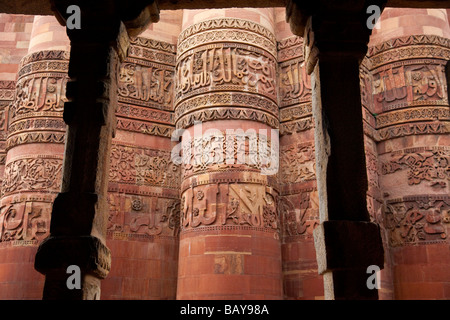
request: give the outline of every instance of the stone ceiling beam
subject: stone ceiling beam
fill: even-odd
[[[66,27],[71,46],[68,74],[70,78],[66,88],[67,101],[64,105],[63,117],[67,127],[62,183],[60,192],[54,202],[51,215],[50,234],[39,246],[35,259],[35,269],[46,276],[43,295],[43,299],[91,300],[100,298],[100,282],[109,273],[111,261],[110,251],[106,246],[106,229],[109,210],[107,198],[110,148],[116,125],[115,111],[117,107],[117,69],[119,64],[126,56],[129,43],[129,34],[137,34],[150,23],[159,19],[159,12],[156,6],[150,5],[148,1],[125,6],[113,0],[79,1],[53,0],[52,7],[59,22],[65,26],[68,16],[67,9],[71,4],[80,6],[81,29]],[[69,288],[66,284],[68,267],[77,266],[80,270],[80,288]],[[125,22],[130,26],[130,30],[126,30]]]
[[[284,7],[286,4],[286,0],[249,0],[245,1],[237,0],[221,0],[211,1],[203,0],[199,1],[189,0],[159,0],[159,6],[160,10],[195,9],[218,8],[245,7],[254,7],[258,8],[267,7]],[[36,15],[51,15],[53,14],[49,0],[17,0],[15,1],[4,1],[0,2],[0,13]],[[388,0],[386,6],[388,7],[411,8],[450,8],[450,2],[447,0]]]
[[[367,207],[367,176],[365,160],[364,139],[359,73],[359,65],[366,53],[371,31],[366,24],[367,17],[366,8],[372,4],[378,5],[381,12],[386,2],[382,0],[369,3],[365,1],[348,1],[332,2],[327,1],[307,2],[292,0],[287,4],[286,15],[293,33],[304,37],[306,68],[311,77],[313,114],[315,126],[315,142],[316,176],[319,199],[320,224],[314,231],[314,236],[319,274],[324,276],[325,299],[378,299],[377,289],[367,288],[366,282],[368,277],[366,271],[370,265],[376,265],[379,269],[383,269],[383,250],[379,226],[371,222]]]

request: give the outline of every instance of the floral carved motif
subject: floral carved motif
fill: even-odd
[[[2,182],[2,195],[20,191],[42,191],[47,192],[51,191],[55,192],[59,192],[62,176],[62,159],[38,157],[36,158],[26,158],[13,161],[6,164],[5,169],[4,178]]]
[[[109,177],[111,182],[131,183],[139,185],[143,185],[160,186],[170,188],[177,188],[179,185],[179,175],[180,173],[179,166],[174,164],[171,160],[171,152],[158,150],[146,149],[135,147],[131,147],[119,145],[113,145],[111,149],[110,166],[110,170]]]
[[[450,178],[450,158],[448,149],[440,147],[433,148],[417,148],[405,150],[399,154],[395,152],[392,156],[395,158],[390,161],[382,163],[382,174],[385,175],[393,173],[399,170],[403,170],[408,169],[407,177],[408,177],[408,185],[415,185],[419,184],[423,181],[430,181],[432,186],[439,185],[443,187],[446,187]]]
[[[315,179],[315,162],[314,145],[309,143],[303,144],[296,144],[281,147],[280,158],[280,178],[281,184],[286,184],[302,182]]]
[[[448,196],[431,195],[427,196],[405,197],[401,199],[393,199],[386,202],[384,213],[384,226],[388,233],[389,241],[391,246],[399,246],[407,244],[412,244],[443,241],[447,239],[450,222],[450,200]]]

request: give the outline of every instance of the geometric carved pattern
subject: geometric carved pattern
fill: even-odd
[[[414,35],[410,36],[397,38],[384,42],[378,45],[369,47],[367,56],[370,57],[370,68],[373,69],[385,64],[407,59],[424,59],[437,58],[445,60],[450,60],[450,42],[448,38],[432,35]]]
[[[269,52],[276,58],[275,37],[271,31],[261,25],[251,21],[247,20],[231,18],[220,18],[200,22],[185,29],[179,36],[178,41],[177,54],[180,56],[186,51],[204,43],[219,41],[246,43],[263,49]]]

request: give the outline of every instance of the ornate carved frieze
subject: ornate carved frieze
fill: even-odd
[[[388,63],[394,62],[407,59],[422,59],[436,58],[444,60],[450,60],[450,42],[448,38],[442,37],[435,35],[413,35],[405,37],[394,38],[378,45],[369,47],[367,56],[370,57],[368,64],[372,69]]]
[[[173,117],[173,113],[169,111],[164,111],[151,109],[146,107],[136,106],[129,104],[119,103],[116,111],[116,115],[122,118],[127,118],[152,122],[157,122],[169,125],[172,125],[174,122]]]
[[[311,101],[311,89],[310,76],[306,72],[306,68],[303,67],[303,57],[299,58],[288,60],[279,64],[279,94],[280,108],[295,104],[303,103]]]
[[[4,178],[2,182],[2,196],[23,191],[35,192],[35,191],[47,193],[50,192],[59,192],[60,190],[62,175],[62,157],[56,156],[28,156],[10,161],[6,164],[5,169]]]
[[[24,115],[29,116],[43,115],[41,112],[54,112],[62,114],[65,100],[65,88],[67,80],[66,74],[55,74],[42,73],[27,77],[20,78],[17,82],[16,98],[11,107],[11,116],[12,120],[23,117]]]
[[[376,141],[381,141],[399,137],[407,136],[411,135],[434,134],[443,134],[450,133],[450,123],[446,122],[419,122],[407,124],[392,126],[384,128],[377,130],[376,135]]]
[[[368,186],[374,188],[379,189],[380,186],[379,183],[380,168],[377,155],[375,154],[366,147],[366,164],[367,172]]]
[[[127,58],[120,66],[117,77],[118,81],[118,106],[116,112],[117,119],[116,128],[120,130],[135,132],[144,134],[170,138],[174,129],[173,104],[175,65],[175,45],[155,40],[138,37],[131,39]]]
[[[10,103],[7,102],[10,101],[14,100],[15,94],[16,82],[14,81],[9,81],[1,80],[0,83],[0,107]]]
[[[218,108],[196,111],[180,118],[180,119],[177,123],[177,128],[186,128],[192,126],[196,122],[203,122],[217,120],[250,120],[260,122],[265,124],[273,128],[279,128],[279,123],[277,118],[267,113],[262,112],[258,110],[254,110],[245,108],[239,108],[235,107],[226,109],[222,108]]]
[[[450,162],[449,147],[420,147],[418,148],[412,148],[392,153],[391,156],[394,159],[382,163],[381,168],[381,174],[386,175],[391,174],[399,170],[408,170],[407,175],[407,183],[410,185],[416,185],[420,184],[424,181],[429,181],[431,187],[446,188],[448,185],[450,178]]]
[[[64,107],[67,78],[69,52],[65,51],[53,50],[55,51],[44,51],[36,52],[24,57],[21,61],[16,85],[15,98],[9,108],[9,117],[8,134],[6,145],[7,150],[21,144],[32,143],[64,143],[64,134],[66,126],[62,118],[62,114]]]
[[[306,181],[315,179],[315,159],[314,142],[310,143],[301,143],[283,146],[280,149],[280,181],[281,185],[305,182]]]
[[[276,40],[274,34],[269,30],[263,26],[254,22],[247,20],[232,18],[222,18],[203,21],[193,25],[187,28],[179,35],[178,42],[177,54],[181,56],[184,52],[204,43],[221,42],[225,41],[230,42],[234,42],[247,43],[257,47],[260,47],[269,52],[276,58]]]
[[[277,42],[278,58],[278,63],[295,58],[303,58],[303,37],[293,36],[288,38],[287,38]]]
[[[311,102],[306,104],[299,105],[292,107],[287,107],[280,109],[280,122],[286,122],[308,117],[312,115],[312,106]]]
[[[370,111],[366,115],[372,114],[366,121],[373,129],[365,128],[365,133],[377,141],[413,135],[436,134],[444,134],[449,132],[449,118],[447,89],[448,85],[445,76],[445,66],[450,57],[450,43],[448,39],[432,35],[414,35],[406,37],[395,38],[369,48],[368,53],[361,68],[361,88],[363,105]],[[375,124],[368,120],[375,120]]]
[[[46,202],[29,199],[23,199],[23,201],[15,199],[12,199],[0,207],[0,243],[4,243],[13,242],[17,245],[35,244],[41,241],[48,235],[50,227],[51,199]]]
[[[384,227],[387,231],[388,235],[389,243],[393,247],[397,246],[440,242],[447,241],[450,224],[450,199],[448,195],[420,195],[387,200],[384,209]]]
[[[25,131],[46,130],[46,129],[57,130],[64,132],[66,128],[66,125],[61,117],[60,119],[54,118],[29,118],[22,120],[16,121],[9,126],[8,130],[8,134],[10,135],[23,132]]]
[[[122,130],[141,133],[151,135],[166,137],[170,138],[175,128],[172,126],[149,122],[140,121],[121,118],[118,118],[117,121],[116,128]]]
[[[238,227],[243,226],[278,232],[280,228],[280,223],[277,208],[277,196],[273,189],[259,184],[243,183],[237,183],[233,184],[229,183],[219,183],[192,187],[183,192],[181,202],[181,228],[182,232],[188,231],[192,229],[208,226],[222,227],[233,226]]]
[[[221,171],[227,172],[238,171],[247,171],[264,172],[264,170],[278,169],[278,154],[274,154],[274,150],[272,150],[272,140],[265,135],[255,132],[234,131],[232,132],[224,132],[213,134],[204,134],[198,137],[195,136],[188,141],[182,142],[182,156],[181,154],[183,178],[187,178],[193,175]]]
[[[316,190],[311,191],[307,191],[288,196],[280,196],[278,207],[282,225],[283,238],[285,241],[291,238],[298,236],[311,239],[313,236],[313,230],[319,223],[319,213],[317,199],[318,195]]]
[[[175,45],[168,43],[146,38],[139,37],[130,39],[130,46],[128,50],[128,58],[135,58],[154,62],[174,66],[176,61],[176,50]]]
[[[206,107],[217,108],[224,107],[228,108],[237,107],[245,108],[251,106],[252,109],[267,113],[270,113],[266,116],[278,117],[279,110],[277,104],[273,101],[262,96],[240,92],[222,92],[218,93],[207,93],[187,99],[178,104],[175,113],[175,118],[177,122],[183,116],[202,109]],[[177,124],[177,128],[182,126]]]
[[[297,133],[308,130],[314,128],[314,121],[311,115],[310,117],[302,118],[302,119],[289,122],[285,122],[280,124],[280,136],[290,134]]]
[[[150,196],[134,195],[110,192],[108,201],[110,206],[107,228],[108,230],[108,235],[114,239],[141,240],[148,240],[152,237],[159,236],[157,237],[165,236],[174,237],[178,236],[180,229],[180,199],[175,199],[167,198],[160,196]]]
[[[146,63],[135,61],[131,62],[129,58],[127,61],[121,64],[118,78],[118,101],[130,104],[137,105],[166,110],[172,110],[172,98],[174,70],[173,66],[169,66],[153,63]]]
[[[373,75],[373,98],[375,110],[381,110],[385,112],[396,109],[415,106],[440,105],[448,107],[448,100],[446,90],[447,86],[445,78],[445,61],[438,60],[434,61],[430,60],[422,64],[421,61],[413,60],[414,61],[402,62],[388,65],[372,71]]]
[[[149,186],[158,186],[175,189],[179,187],[180,168],[171,161],[171,152],[162,150],[144,148],[114,144],[111,149],[109,181],[113,182]]]
[[[212,44],[191,50],[179,56],[177,66],[177,86],[175,99],[178,103],[182,100],[197,94],[201,94],[211,91],[231,91],[236,90],[242,92],[250,92],[259,94],[267,97],[277,102],[276,89],[276,70],[275,59],[264,51],[253,47],[249,45],[230,43],[222,43]]]
[[[306,73],[306,69],[304,65],[303,46],[303,39],[296,36],[284,39],[278,42],[278,71],[279,100],[280,110],[280,135],[290,135],[314,128],[314,122],[312,118],[311,89],[310,76]]]
[[[30,133],[24,133],[16,134],[8,138],[5,149],[8,150],[18,145],[30,143],[52,143],[65,144],[65,133],[47,132],[32,132]]]
[[[450,121],[450,111],[449,107],[414,107],[416,108],[411,108],[388,112],[376,116],[376,120],[377,128],[381,128],[389,126],[401,124],[406,122],[419,121]]]

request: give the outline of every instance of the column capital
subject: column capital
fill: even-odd
[[[77,235],[75,236],[51,236],[45,239],[40,246],[36,255],[35,264],[35,269],[44,275],[53,272],[51,271],[59,270],[65,273],[68,266],[75,265],[79,267],[83,273],[91,274],[102,279],[106,278],[111,268],[111,252],[98,238],[90,235],[82,236]]]

